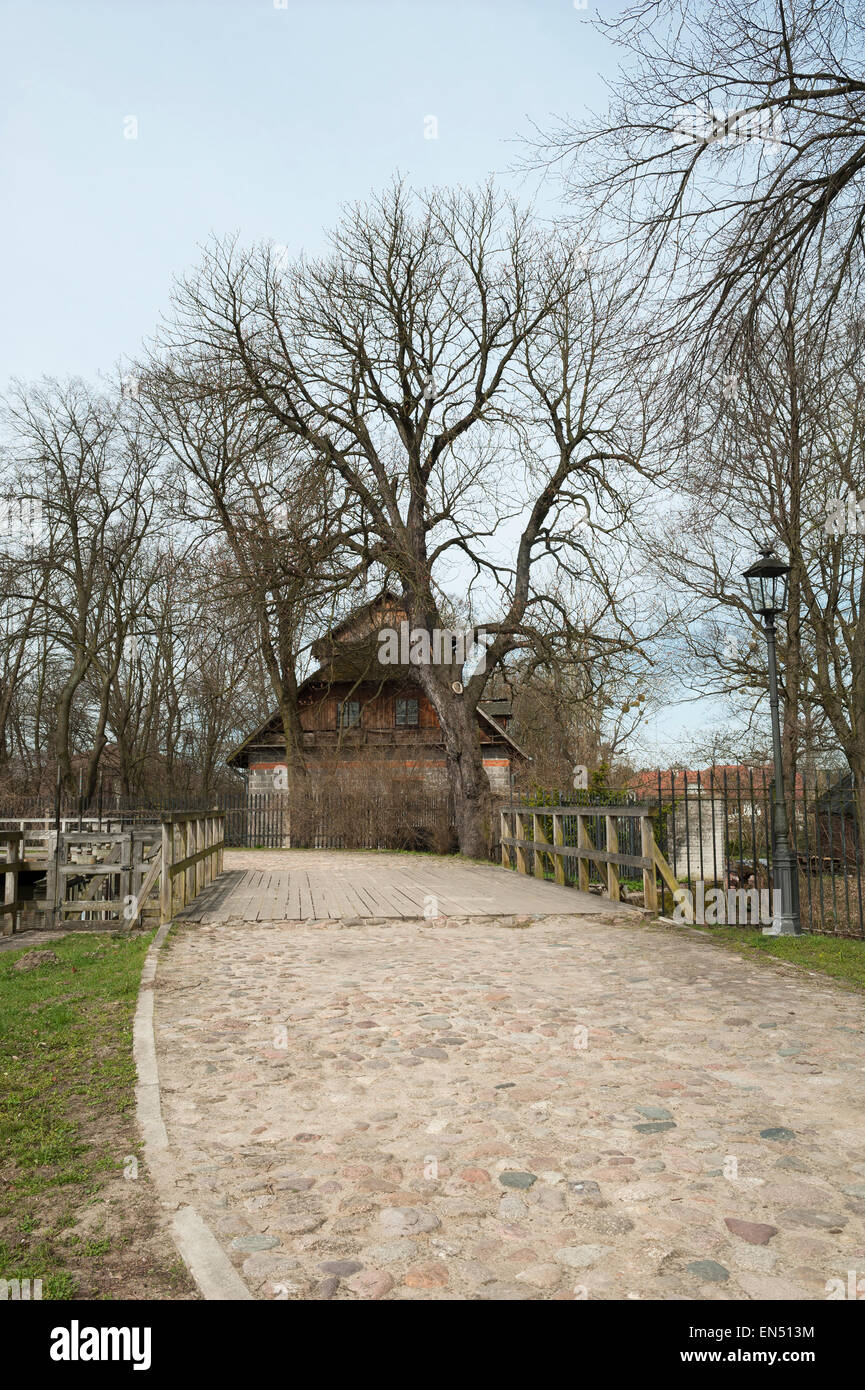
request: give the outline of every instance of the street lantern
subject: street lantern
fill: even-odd
[[[790,566],[783,563],[769,545],[761,547],[761,559],[744,572],[754,613],[763,618],[767,638],[769,686],[774,760],[773,841],[774,888],[773,897],[773,918],[771,926],[763,928],[763,935],[801,935],[798,887],[798,859],[791,848],[783,778],[777,669],[775,617],[786,610]]]
[[[764,617],[776,615],[785,611],[787,606],[788,578],[790,571],[790,566],[783,563],[775,554],[771,546],[761,546],[761,559],[743,573],[748,585],[752,608],[756,613]]]

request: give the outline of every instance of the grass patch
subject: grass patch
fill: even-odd
[[[761,930],[729,926],[714,926],[710,928],[696,928],[703,936],[726,946],[733,946],[747,955],[768,956],[784,960],[804,970],[816,971],[865,992],[865,941],[807,934],[799,937],[763,937]]]
[[[132,1025],[142,965],[153,934],[71,934],[46,945],[60,960],[23,973],[13,968],[23,952],[0,953],[0,1151],[3,1157],[0,1185],[0,1278],[43,1279],[43,1299],[170,1297],[172,1288],[182,1289],[186,1277],[162,1264],[177,1262],[158,1225],[156,1201],[141,1162],[134,1110],[135,1069],[132,1052]],[[138,1171],[138,1180],[124,1179],[124,1171]]]

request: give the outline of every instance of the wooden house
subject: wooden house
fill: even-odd
[[[382,664],[381,632],[405,632],[406,614],[397,595],[386,592],[350,615],[312,647],[319,667],[304,680],[298,692],[305,753],[310,770],[360,768],[374,764],[381,771],[434,786],[447,784],[443,735],[435,709],[422,690],[411,661]],[[527,757],[507,731],[512,716],[509,700],[491,699],[480,703],[477,716],[484,765],[494,794],[508,796],[513,762]],[[228,755],[228,765],[245,773],[250,793],[272,792],[278,783],[274,774],[286,763],[286,744],[278,710]]]

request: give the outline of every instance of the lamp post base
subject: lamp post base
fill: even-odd
[[[782,833],[777,837],[782,843],[776,845],[774,860],[774,882],[772,896],[772,925],[763,929],[763,936],[798,936],[802,934],[799,906],[798,881],[798,860],[787,841],[784,807],[776,807],[776,825],[780,819],[783,827]]]
[[[774,917],[771,926],[763,928],[762,935],[772,937],[791,935],[798,936],[803,934],[799,925],[793,916]]]

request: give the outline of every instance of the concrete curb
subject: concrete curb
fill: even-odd
[[[253,1300],[253,1295],[233,1266],[210,1229],[193,1206],[179,1203],[175,1195],[175,1170],[162,1113],[153,1021],[155,984],[159,952],[170,930],[169,922],[160,928],[145,957],[133,1027],[133,1054],[137,1073],[136,1100],[137,1118],[143,1142],[146,1167],[154,1182],[159,1200],[165,1211],[174,1213],[170,1228],[175,1245],[205,1300]]]
[[[186,1205],[177,1212],[172,1223],[172,1235],[181,1254],[204,1298],[208,1300],[253,1300],[252,1294],[225,1254],[212,1232],[194,1207]]]

